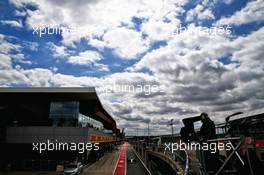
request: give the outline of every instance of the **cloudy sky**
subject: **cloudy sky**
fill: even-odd
[[[170,129],[167,125],[168,121],[173,118],[175,122],[175,131],[179,130],[180,120],[184,117],[196,115],[202,112],[208,112],[215,122],[222,122],[226,115],[239,111],[248,111],[263,108],[264,104],[264,12],[264,0],[154,0],[51,0],[0,0],[0,86],[7,87],[81,87],[93,86],[98,89],[98,93],[103,104],[116,120],[119,127],[125,127],[128,134],[135,134],[137,127],[140,134],[146,134],[147,123],[150,123],[151,134],[164,134],[169,133]],[[138,91],[134,92],[120,91],[114,89],[108,92],[100,90],[114,85],[148,85],[161,87],[163,91],[155,91],[148,95]],[[55,28],[62,32],[55,33]]]

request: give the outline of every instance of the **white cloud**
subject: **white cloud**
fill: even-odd
[[[75,65],[89,65],[93,67],[93,69],[97,70],[98,71],[106,71],[104,72],[110,71],[109,67],[106,65],[98,63],[96,62],[102,60],[103,58],[101,54],[95,51],[88,50],[81,52],[77,55],[73,55],[74,53],[74,51],[72,50],[68,50],[70,49],[65,46],[61,45],[62,46],[54,45],[56,44],[50,42],[49,44],[48,42],[48,46],[51,50],[54,58],[62,58],[66,60],[67,60],[67,62],[72,64]]]
[[[0,69],[5,69],[13,67],[12,66],[12,61],[10,57],[8,55],[0,53],[0,61],[1,59],[0,64]]]
[[[10,54],[11,59],[12,57],[13,62],[21,63],[26,64],[32,65],[31,64],[33,63],[31,61],[27,60],[26,59],[24,54],[22,53],[18,53],[16,54]]]
[[[215,24],[220,25],[235,25],[239,26],[240,25],[249,23],[254,22],[262,21],[264,20],[263,15],[264,17],[264,5],[263,0],[256,0],[254,1],[248,1],[247,5],[239,11],[235,12],[232,16],[228,17],[223,17]]]
[[[12,51],[19,51],[21,47],[20,45],[11,43],[12,42],[7,41],[8,37],[4,35],[0,34],[0,53],[7,54],[11,52]]]
[[[66,75],[58,73],[54,73],[54,71],[52,70],[42,68],[38,68],[24,69],[19,66],[14,67],[16,68],[9,67],[5,67],[3,70],[1,67],[0,72],[1,75],[0,80],[0,86],[9,86],[14,85],[14,84],[23,86],[25,85],[35,87],[39,87],[60,86],[71,87],[92,86],[90,87],[98,86],[99,79],[98,78],[88,77],[76,77],[72,75]],[[0,66],[4,62],[0,61]]]
[[[264,68],[263,63],[262,65],[264,58],[264,49],[263,51],[264,43],[264,27],[263,27],[258,30],[245,37],[242,36],[237,38],[234,42],[234,47],[238,48],[237,49],[233,54],[232,58],[234,61],[238,61],[241,63],[241,67],[249,69],[250,68],[255,68],[259,67],[260,68]]]
[[[212,37],[206,35],[202,36],[191,34],[193,35],[180,34],[170,41],[167,46],[157,49],[145,55],[131,70],[137,71],[147,67],[160,81],[158,81],[166,86],[166,95],[163,95],[162,99],[166,99],[170,105],[166,107],[161,107],[162,111],[166,109],[170,111],[176,110],[179,115],[184,115],[184,111],[191,113],[199,113],[199,111],[207,111],[217,116],[226,115],[226,111],[242,110],[242,111],[255,109],[253,102],[260,98],[263,99],[263,94],[260,89],[264,84],[263,77],[263,59],[264,55],[263,51],[263,35],[264,27],[247,36],[239,37],[234,40],[225,36],[216,36]],[[220,62],[218,59],[229,56],[227,55],[232,55],[230,59],[237,62],[226,63]],[[181,110],[174,108],[169,108],[174,102]],[[214,117],[215,120],[219,121],[224,118],[218,118]]]
[[[121,1],[117,0],[79,1],[39,0],[12,0],[19,10],[26,9],[26,24],[30,28],[40,25],[62,25],[67,28],[73,26],[78,28],[79,34],[64,33],[61,45],[51,44],[50,48],[53,52],[53,57],[61,57],[69,63],[77,65],[86,65],[90,68],[108,72],[110,68],[99,61],[104,59],[99,52],[87,50],[79,53],[70,52],[70,48],[82,38],[101,52],[106,48],[111,48],[113,52],[124,59],[138,59],[139,61],[127,71],[101,77],[77,76],[58,73],[56,67],[50,67],[50,69],[38,68],[25,69],[14,65],[15,58],[10,56],[10,52],[15,50],[18,58],[23,56],[21,52],[21,46],[6,40],[4,36],[0,35],[0,86],[22,85],[35,86],[56,86],[81,87],[93,86],[99,89],[105,86],[114,84],[143,85],[155,84],[166,88],[164,93],[155,93],[148,96],[141,93],[113,92],[108,93],[98,92],[103,104],[108,107],[120,126],[127,127],[132,127],[131,132],[137,127],[142,128],[146,127],[146,122],[151,121],[152,127],[158,129],[155,133],[169,131],[165,123],[171,118],[179,120],[186,116],[196,115],[204,110],[209,113],[215,121],[223,121],[223,117],[234,111],[240,110],[244,111],[263,107],[264,97],[263,89],[264,81],[263,75],[264,71],[263,65],[264,27],[247,35],[234,38],[224,35],[198,35],[188,30],[175,36],[174,32],[179,23],[178,15],[182,14],[184,10],[181,5],[188,1],[158,0],[154,3],[149,0]],[[260,1],[251,1],[247,6],[230,17],[223,18],[217,23],[226,24],[240,24],[249,22],[259,20],[263,10]],[[187,13],[187,21],[214,19],[211,2],[206,0]],[[137,56],[147,51],[151,42],[160,40],[166,40],[168,44],[151,51],[141,58]],[[142,22],[137,29],[132,20],[133,16],[139,18]],[[32,11],[25,8],[25,4],[35,4],[38,10]],[[146,68],[151,73],[139,73]],[[257,12],[253,19],[253,11]],[[191,25],[195,30],[198,26]],[[222,62],[218,59],[227,59]]]
[[[224,0],[222,1],[226,4],[230,4],[233,3],[234,0]]]
[[[40,68],[34,68],[36,69],[20,70],[23,75],[27,78],[27,82],[29,82],[31,86],[38,87],[45,87],[50,86],[50,80],[53,74],[51,70]]]
[[[49,47],[53,53],[53,57],[57,58],[59,57],[63,57],[61,58],[68,56],[69,54],[67,48],[64,46],[60,46],[56,45],[53,43],[49,43],[49,45],[48,43]]]
[[[33,86],[37,87],[50,86],[50,85],[49,81],[52,75],[52,72],[49,70],[40,68],[30,69],[25,70],[20,68],[18,65],[15,69],[11,68],[0,70],[1,74],[0,81],[0,86],[4,85],[6,86],[10,86],[15,84],[20,85],[26,85]]]
[[[107,32],[104,36],[103,39],[107,46],[107,47],[112,48],[113,48],[116,54],[125,59],[131,59],[136,58],[136,56],[145,51],[146,51],[147,47],[145,42],[142,38],[140,33],[133,30],[122,27],[123,28],[118,28]]]
[[[167,39],[171,35],[172,31],[171,27],[177,22],[177,15],[184,11],[182,7],[188,0],[184,0],[175,2],[170,0],[159,0],[154,3],[149,0],[137,0],[133,1],[125,0],[120,2],[119,0],[111,0],[87,1],[83,0],[76,2],[68,0],[62,2],[57,0],[9,0],[19,9],[26,9],[26,23],[28,28],[32,29],[38,27],[48,26],[53,27],[63,26],[62,29],[72,28],[77,29],[77,32],[63,32],[62,36],[64,45],[73,46],[75,42],[79,42],[81,38],[86,38],[91,45],[100,49],[107,47],[112,48],[115,53],[126,59],[132,59],[147,49],[149,43],[142,42],[141,37],[141,33],[136,31],[133,24],[132,19],[134,17],[149,19],[153,19],[156,21],[168,20],[172,23],[165,26],[159,31],[157,24],[155,31],[149,28],[155,24],[145,24],[150,26],[145,28],[145,32],[153,38],[163,38]],[[28,4],[35,6],[36,10],[33,11],[25,7]],[[103,41],[90,38],[104,38],[108,44]],[[113,40],[113,35],[120,38],[116,41]],[[122,44],[120,40],[126,41],[125,45]],[[122,25],[126,25],[129,29],[125,29]],[[117,32],[121,32],[119,37]],[[80,16],[85,16],[84,18],[80,18]],[[129,39],[126,37],[133,37]],[[129,49],[124,46],[130,47]]]
[[[202,5],[198,4],[195,8],[190,10],[187,12],[186,21],[188,22],[193,21],[198,19],[199,20],[204,20],[215,19],[214,15],[213,14],[212,10],[211,10],[207,8],[207,9]]]
[[[15,10],[15,15],[17,16],[21,16],[22,17],[26,16],[26,12],[24,11]]]
[[[36,42],[23,41],[23,46],[28,49],[32,51],[38,51],[39,44]]]
[[[26,5],[30,4],[31,5],[35,5],[34,0],[22,0],[24,1],[18,0],[10,0],[9,2],[16,6],[16,7],[20,8],[25,6]]]
[[[21,51],[22,50],[22,46],[18,44],[12,42],[16,42],[12,40],[16,37],[11,37],[0,34],[0,51],[2,64],[1,67],[3,68],[12,67],[12,61],[15,63],[31,64],[31,61],[27,60],[26,59],[24,55]]]
[[[21,21],[11,20],[1,20],[0,23],[4,25],[8,25],[12,27],[21,28],[23,27],[23,25]]]
[[[110,71],[109,67],[106,65],[98,63],[94,63],[95,68],[99,71],[105,71],[106,72]]]
[[[148,35],[151,41],[152,40],[156,41],[161,40],[168,40],[172,38],[174,34],[175,28],[178,26],[179,22],[165,22],[161,21],[149,20],[149,21],[144,23],[142,26],[142,31],[143,33]]]
[[[100,50],[102,50],[105,46],[106,48],[106,43],[105,42],[98,39],[91,38],[90,40],[89,38],[89,43],[90,45],[95,47],[99,49]]]
[[[96,63],[94,62],[98,61],[102,59],[102,57],[98,52],[94,51],[83,51],[85,52],[80,52],[79,54],[75,56],[71,56],[68,58],[67,58],[69,63],[79,65],[88,65],[92,63]]]
[[[117,73],[99,78],[83,76],[79,77],[57,73],[47,69],[23,69],[19,68],[13,69],[9,57],[5,57],[5,61],[1,61],[1,65],[5,70],[1,72],[0,85],[3,86],[15,84],[26,84],[32,86],[94,86],[98,88],[113,84],[127,84],[140,85],[153,84],[162,85],[166,87],[164,94],[153,94],[149,97],[139,93],[116,92],[108,93],[98,92],[102,101],[106,106],[111,106],[110,111],[117,120],[119,125],[128,127],[127,120],[131,126],[145,127],[145,122],[152,121],[154,127],[158,127],[162,118],[166,119],[173,118],[180,120],[184,116],[191,116],[203,111],[209,112],[215,121],[220,121],[224,118],[216,118],[236,110],[242,110],[244,111],[260,107],[264,100],[264,95],[261,88],[264,86],[263,71],[263,59],[264,54],[262,50],[263,45],[264,27],[249,35],[232,39],[222,35],[217,36],[197,35],[189,33],[188,37],[185,36],[191,31],[177,35],[165,46],[155,50],[148,54],[134,66],[133,70],[136,71],[145,68],[149,69],[153,74],[130,72]],[[97,54],[84,51],[75,56],[74,62],[80,64],[92,64],[96,67],[104,69],[108,72],[108,68],[97,62]],[[231,54],[231,61],[237,62],[224,64],[217,59]],[[159,126],[160,132],[166,132],[166,126]],[[85,60],[91,56],[92,55],[92,59]]]

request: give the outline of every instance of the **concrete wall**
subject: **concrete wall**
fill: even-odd
[[[89,142],[89,135],[92,134],[109,135],[104,133],[93,128],[73,127],[57,127],[35,126],[27,126],[25,127],[11,127],[7,128],[6,142],[9,143],[24,143],[43,142],[47,142],[47,140],[51,140],[49,141],[54,142],[57,140],[57,142],[76,142],[74,143],[83,142]]]

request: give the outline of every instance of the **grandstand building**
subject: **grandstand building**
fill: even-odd
[[[0,141],[1,159],[0,161],[1,169],[4,169],[7,165],[12,166],[12,169],[25,170],[54,170],[57,165],[72,161],[79,161],[85,164],[90,161],[94,161],[115,143],[120,132],[116,127],[116,122],[103,107],[98,97],[94,88],[0,88]],[[84,152],[68,150],[57,150],[40,152],[33,149],[33,143],[46,143],[47,141],[55,143],[99,143],[99,150],[85,150]]]

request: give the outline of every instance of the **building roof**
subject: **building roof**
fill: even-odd
[[[39,87],[35,88],[0,88],[0,104],[4,104],[9,103],[9,104],[33,102],[44,101],[80,101],[80,112],[101,121],[106,129],[116,130],[116,123],[109,113],[104,109],[96,92],[95,88],[91,87],[85,88],[79,88],[65,87],[59,88]]]
[[[233,121],[245,118],[257,117],[261,116],[264,117],[264,107],[263,109],[259,109],[246,112],[244,112],[240,114],[232,116],[229,121]]]

